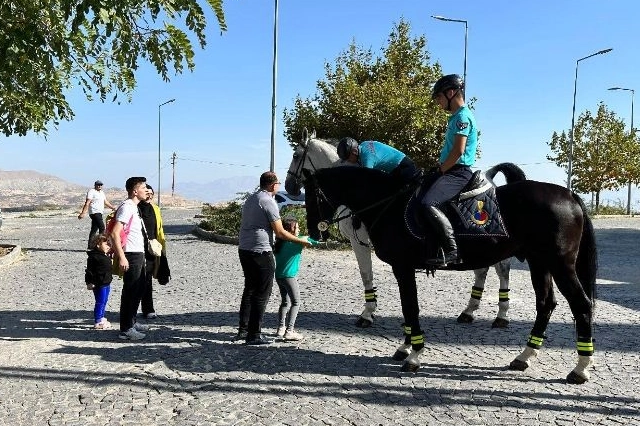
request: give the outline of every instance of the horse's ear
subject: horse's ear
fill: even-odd
[[[309,136],[308,129],[305,127],[304,126],[302,133],[302,138],[299,146],[306,147],[309,140]]]
[[[314,128],[309,139],[316,139],[316,131]]]

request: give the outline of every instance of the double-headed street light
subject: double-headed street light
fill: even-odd
[[[468,24],[466,20],[452,19],[437,15],[432,15],[431,17],[438,20],[449,22],[453,22],[464,23],[465,27],[465,32],[464,55],[464,62],[463,75],[463,79],[465,86],[465,94],[467,91],[467,77],[466,79],[467,71],[467,51],[468,29]]]
[[[570,191],[572,188],[571,182],[572,172],[573,156],[574,134],[575,119],[576,99],[577,88],[578,66],[580,61],[590,58],[594,56],[604,54],[614,50],[611,48],[605,49],[579,59],[576,62],[576,66],[574,84],[573,104],[572,113],[572,118],[570,138],[569,142],[568,165],[567,187]]]
[[[171,99],[158,105],[158,182],[157,193],[158,199],[157,203],[159,208],[161,204],[160,199],[160,194],[161,190],[160,186],[161,182],[161,107],[167,104],[171,103],[175,101],[175,99]]]
[[[618,87],[612,87],[607,90],[615,91],[619,90],[626,91],[631,91],[631,106],[630,133],[632,137],[635,137],[635,132],[633,124],[634,112],[634,98],[635,90],[633,89]],[[627,215],[631,215],[631,181],[629,181],[628,186],[628,194],[627,211]]]

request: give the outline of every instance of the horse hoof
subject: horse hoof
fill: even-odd
[[[497,318],[493,321],[492,326],[492,328],[507,328],[509,324],[509,320],[501,318]]]
[[[463,312],[458,316],[457,321],[459,323],[466,323],[466,324],[474,322],[473,321],[473,316],[470,315]]]
[[[355,325],[360,328],[368,328],[372,326],[373,324],[374,323],[370,320],[365,319],[361,317],[359,317],[356,322]]]
[[[528,364],[525,362],[521,361],[517,359],[515,359],[510,363],[509,368],[511,370],[524,371],[528,368]]]
[[[397,350],[392,357],[393,360],[396,361],[402,361],[406,359],[408,357],[409,353]]]
[[[401,371],[404,372],[416,373],[419,370],[420,366],[412,363],[407,363],[405,362],[402,366]]]
[[[571,371],[568,375],[566,379],[567,383],[570,384],[583,384],[589,380],[579,375],[573,371]]]

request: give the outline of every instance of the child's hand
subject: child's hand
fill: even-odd
[[[94,284],[88,283],[86,283],[87,290],[93,290],[95,288]]]
[[[307,241],[313,246],[317,246],[319,243],[319,241],[315,240],[310,237],[307,237]]]

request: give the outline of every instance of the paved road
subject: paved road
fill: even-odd
[[[418,374],[399,373],[399,364],[389,359],[400,341],[398,290],[387,265],[374,262],[379,291],[378,323],[363,332],[352,325],[363,304],[352,253],[306,250],[300,274],[303,302],[298,324],[307,339],[297,344],[278,343],[269,347],[249,347],[230,341],[235,329],[242,279],[235,246],[202,241],[189,233],[195,210],[169,210],[164,212],[173,280],[156,291],[156,307],[160,317],[143,342],[119,342],[116,331],[92,331],[92,295],[83,286],[84,249],[90,222],[77,220],[73,212],[42,214],[7,213],[0,237],[2,243],[22,245],[26,255],[0,270],[0,425],[210,425],[417,425],[432,424],[603,425],[640,424],[640,283],[638,261],[640,219],[597,220],[601,269],[596,324],[597,364],[590,383],[571,387],[563,382],[576,360],[573,324],[564,298],[554,313],[543,352],[534,366],[524,373],[508,371],[505,367],[522,349],[534,318],[534,302],[525,264],[513,264],[511,326],[506,330],[493,330],[489,327],[497,309],[497,281],[493,272],[477,322],[459,326],[454,319],[466,303],[472,279],[470,273],[440,273],[434,278],[419,275],[422,321],[428,347]],[[114,280],[107,317],[116,323],[121,283]],[[278,300],[274,294],[267,310],[266,331],[274,332]]]

